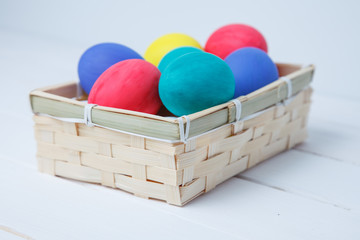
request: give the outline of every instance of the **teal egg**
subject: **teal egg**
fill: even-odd
[[[161,71],[159,72],[163,72],[168,65],[173,61],[179,57],[186,54],[194,52],[203,52],[201,49],[193,47],[185,46],[187,47],[180,47],[173,50],[166,54],[161,60],[158,66],[158,69]]]
[[[212,54],[202,52],[200,53],[189,53],[177,58],[168,65],[160,77],[159,86],[159,94],[162,101],[166,108],[172,113],[177,116],[187,115],[227,102],[233,98],[235,89],[235,82],[233,74],[228,65],[220,58]]]

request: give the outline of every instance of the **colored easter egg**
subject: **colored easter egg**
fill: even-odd
[[[104,72],[96,81],[88,97],[88,102],[102,106],[111,107],[130,110],[153,114],[156,114],[159,110],[161,106],[161,101],[158,92],[158,84],[161,73],[155,66],[148,62],[138,59],[132,59],[119,62],[113,65]]]
[[[81,86],[88,95],[91,89],[95,82],[102,73],[111,66],[116,63],[128,59],[143,59],[140,55],[133,50],[123,45],[115,43],[101,43],[91,47],[84,52],[80,59],[78,66],[78,73],[80,81]]]
[[[234,77],[228,65],[223,60],[212,54],[201,52],[203,53],[188,53],[176,59],[169,64],[162,74],[159,83],[159,93],[162,101],[166,108],[176,116],[188,115],[214,106],[228,101],[233,98],[235,87]]]
[[[187,54],[193,52],[203,52],[201,49],[193,47],[179,47],[167,53],[161,60],[158,66],[158,70],[159,68],[160,72],[163,72],[168,65],[174,60],[179,57],[185,54]]]
[[[257,48],[249,47],[245,47],[237,50],[233,52],[225,58],[225,62],[228,64],[232,71],[235,78],[235,93],[234,97],[248,94],[278,79],[279,77],[278,70],[275,64],[268,55],[268,54],[261,50]]]
[[[144,56],[145,60],[146,60],[152,63],[157,67],[159,63],[162,58],[170,51],[176,48],[184,46],[190,46],[194,47],[199,48],[201,49],[201,45],[193,38],[185,34],[177,33],[171,33],[173,34],[168,34],[161,37],[157,39],[153,42],[151,44],[147,49]]]
[[[265,39],[261,33],[253,27],[243,24],[231,24],[222,27],[215,31],[208,39],[205,46],[205,51],[216,55],[223,59],[228,56],[231,52],[244,47],[255,47],[267,52],[267,44]]]

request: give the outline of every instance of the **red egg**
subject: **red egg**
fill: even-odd
[[[161,102],[158,91],[158,84],[161,73],[154,65],[146,61],[138,59],[131,59],[119,62],[113,65],[100,75],[91,89],[88,99],[88,103],[95,104],[102,106],[111,107],[142,112],[152,114],[156,114],[159,110],[161,106]]]
[[[209,38],[205,46],[205,51],[213,54],[223,59],[225,59],[229,54],[238,49],[245,47],[253,47],[261,49],[267,53],[267,44],[265,39],[261,33],[253,27],[243,24],[231,24],[222,27],[215,31]]]

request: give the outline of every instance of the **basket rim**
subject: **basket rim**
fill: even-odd
[[[171,118],[134,111],[102,106],[94,106],[92,114],[94,122],[98,121],[102,122],[101,126],[116,130],[123,130],[126,132],[143,135],[149,137],[171,140],[180,140],[180,125],[182,122],[185,126],[190,120],[189,138],[206,132],[215,128],[235,121],[236,108],[233,100],[189,115],[185,118]],[[236,98],[242,105],[241,119],[257,112],[264,110],[269,107],[286,99],[288,95],[292,96],[309,86],[312,80],[315,67],[314,65],[307,65],[305,68],[300,65],[281,63],[277,63],[279,70],[284,69],[285,74],[275,81],[247,95]],[[69,82],[36,89],[30,92],[30,102],[33,113],[38,114],[38,113],[57,118],[78,118],[82,120],[86,103],[73,98],[79,94],[78,82],[72,81]],[[126,126],[120,126],[115,121],[108,122],[100,118],[106,118],[111,116],[120,118],[116,120],[131,121],[139,121],[133,124],[141,128],[143,123],[147,123],[154,127],[154,131],[146,132],[134,131],[137,129],[126,129]],[[292,85],[292,94],[288,93],[287,83],[281,77],[288,78]],[[66,106],[72,109],[68,113],[60,113],[61,106]],[[39,103],[45,100],[55,109],[46,108]],[[172,134],[166,134],[161,132],[163,127],[168,128]],[[208,124],[211,119],[218,119],[212,124]],[[157,134],[158,129],[161,133]]]

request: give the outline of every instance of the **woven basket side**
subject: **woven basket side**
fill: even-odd
[[[183,174],[181,190],[181,202],[184,204],[200,194],[212,190],[216,185],[241,172],[258,164],[264,160],[269,158],[302,142],[306,139],[307,135],[306,127],[308,114],[310,107],[312,90],[309,88],[300,93],[287,105],[278,105],[270,108],[256,117],[251,119],[235,123],[231,126],[231,133],[226,137],[224,133],[229,132],[229,128],[227,127],[200,137],[188,144],[195,147],[190,147],[190,151],[180,154],[176,156],[177,170],[183,170]],[[191,194],[186,190],[183,188],[191,188]],[[206,141],[207,138],[212,139],[216,139],[216,141]]]
[[[168,201],[174,204],[180,205],[179,186],[181,182],[180,176],[180,172],[176,170],[175,163],[175,153],[180,153],[181,149],[177,145],[166,143],[154,143],[153,139],[147,146],[147,140],[141,137],[133,136],[96,127],[89,128],[83,124],[65,122],[42,116],[34,116],[35,126],[35,135],[37,142],[37,154],[39,171],[54,175],[94,183],[98,183],[110,187],[119,188],[145,198],[153,198]]]
[[[184,144],[180,143],[168,143],[126,134],[97,127],[89,127],[83,124],[65,122],[42,116],[34,116],[35,126],[35,134],[38,149],[37,154],[39,171],[46,173],[87,182],[96,183],[130,192],[138,196],[163,200],[175,205],[183,205],[203,193],[211,190],[218,184],[239,173],[282,151],[292,147],[305,139],[307,116],[309,110],[311,90],[307,89],[298,94],[291,103],[285,106],[281,105],[270,108],[254,118],[223,127],[193,139]]]

